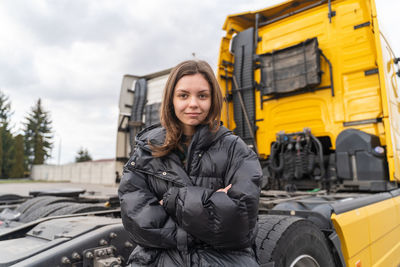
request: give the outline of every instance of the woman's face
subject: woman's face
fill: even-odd
[[[177,83],[174,89],[173,102],[175,113],[182,125],[184,134],[190,136],[194,134],[195,127],[203,122],[208,115],[211,105],[211,90],[209,84],[202,74],[196,73],[198,74],[183,76]]]

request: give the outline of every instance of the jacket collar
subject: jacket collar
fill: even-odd
[[[154,158],[149,153],[147,156],[142,154],[137,160],[139,164],[135,164],[135,168],[144,172],[152,174],[161,179],[177,183],[178,186],[193,185],[193,183],[188,175],[192,156],[194,152],[200,150],[205,151],[215,142],[225,135],[232,133],[222,125],[219,130],[215,132],[210,131],[207,125],[199,125],[196,130],[188,150],[187,161],[184,168],[178,168],[179,164],[172,168],[173,162],[180,162],[178,156],[173,153],[166,157],[170,159],[166,161],[164,159]],[[147,128],[138,133],[136,137],[136,144],[143,149],[151,153],[151,148],[149,144],[149,140],[153,144],[158,145],[162,145],[165,139],[165,130],[160,124],[154,125]],[[164,168],[168,166],[170,168]]]
[[[232,132],[221,125],[218,131],[214,132],[209,130],[208,125],[200,125],[196,127],[196,130],[191,142],[190,146],[202,150],[206,150],[210,146],[216,141],[223,136]],[[166,132],[165,128],[162,127],[161,124],[156,124],[141,130],[143,131],[139,132],[135,139],[136,144],[141,147],[149,151],[151,151],[149,144],[149,142],[154,145],[161,145],[164,143]]]

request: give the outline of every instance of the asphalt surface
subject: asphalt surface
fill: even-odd
[[[110,185],[88,184],[71,183],[63,182],[59,183],[55,182],[45,183],[47,182],[24,182],[22,183],[0,183],[0,195],[5,194],[15,194],[23,196],[29,196],[29,191],[46,190],[57,190],[78,189],[82,189],[86,190],[86,195],[99,196],[108,196],[117,195],[118,185]]]

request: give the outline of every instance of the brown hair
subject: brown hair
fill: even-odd
[[[164,91],[163,98],[160,110],[160,117],[161,125],[166,129],[166,137],[163,145],[159,146],[151,145],[153,151],[152,155],[156,157],[161,157],[168,154],[179,146],[179,141],[184,133],[180,122],[175,113],[173,103],[174,90],[177,83],[182,77],[188,75],[201,74],[208,81],[211,92],[211,106],[208,114],[202,124],[208,124],[210,131],[217,131],[219,128],[219,123],[223,100],[219,85],[211,67],[207,62],[200,60],[189,60],[182,62],[172,69],[166,84]]]

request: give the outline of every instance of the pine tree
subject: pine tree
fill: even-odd
[[[8,178],[10,174],[10,171],[15,159],[15,155],[14,142],[13,136],[11,132],[10,122],[12,114],[11,108],[11,104],[8,97],[4,93],[0,91],[0,137],[1,141],[0,150],[0,176],[4,178]]]
[[[1,127],[1,134],[0,134],[2,141],[2,154],[1,171],[2,177],[7,178],[9,177],[11,168],[14,163],[15,159],[15,146],[13,137],[10,131],[10,130],[5,127]]]
[[[3,162],[3,142],[1,137],[0,140],[0,178],[4,177],[3,174],[1,166],[2,166]],[[2,135],[3,130],[1,126],[0,128],[0,138]]]
[[[92,159],[92,158],[89,153],[87,149],[80,148],[77,153],[77,156],[75,158],[75,162],[80,162],[91,161]]]
[[[37,134],[36,139],[34,146],[34,157],[33,164],[43,164],[45,159],[46,153],[43,143],[43,139],[42,136],[38,135]]]
[[[24,140],[23,136],[20,134],[14,138],[15,142],[15,160],[10,172],[10,177],[15,178],[20,178],[24,176]]]
[[[35,105],[32,108],[30,113],[25,117],[26,121],[24,124],[25,128],[24,131],[25,135],[24,142],[24,148],[27,162],[24,164],[30,168],[32,164],[43,164],[46,159],[50,157],[53,143],[52,142],[53,137],[52,132],[52,122],[50,119],[50,113],[44,110],[42,106],[41,99],[39,98]]]

